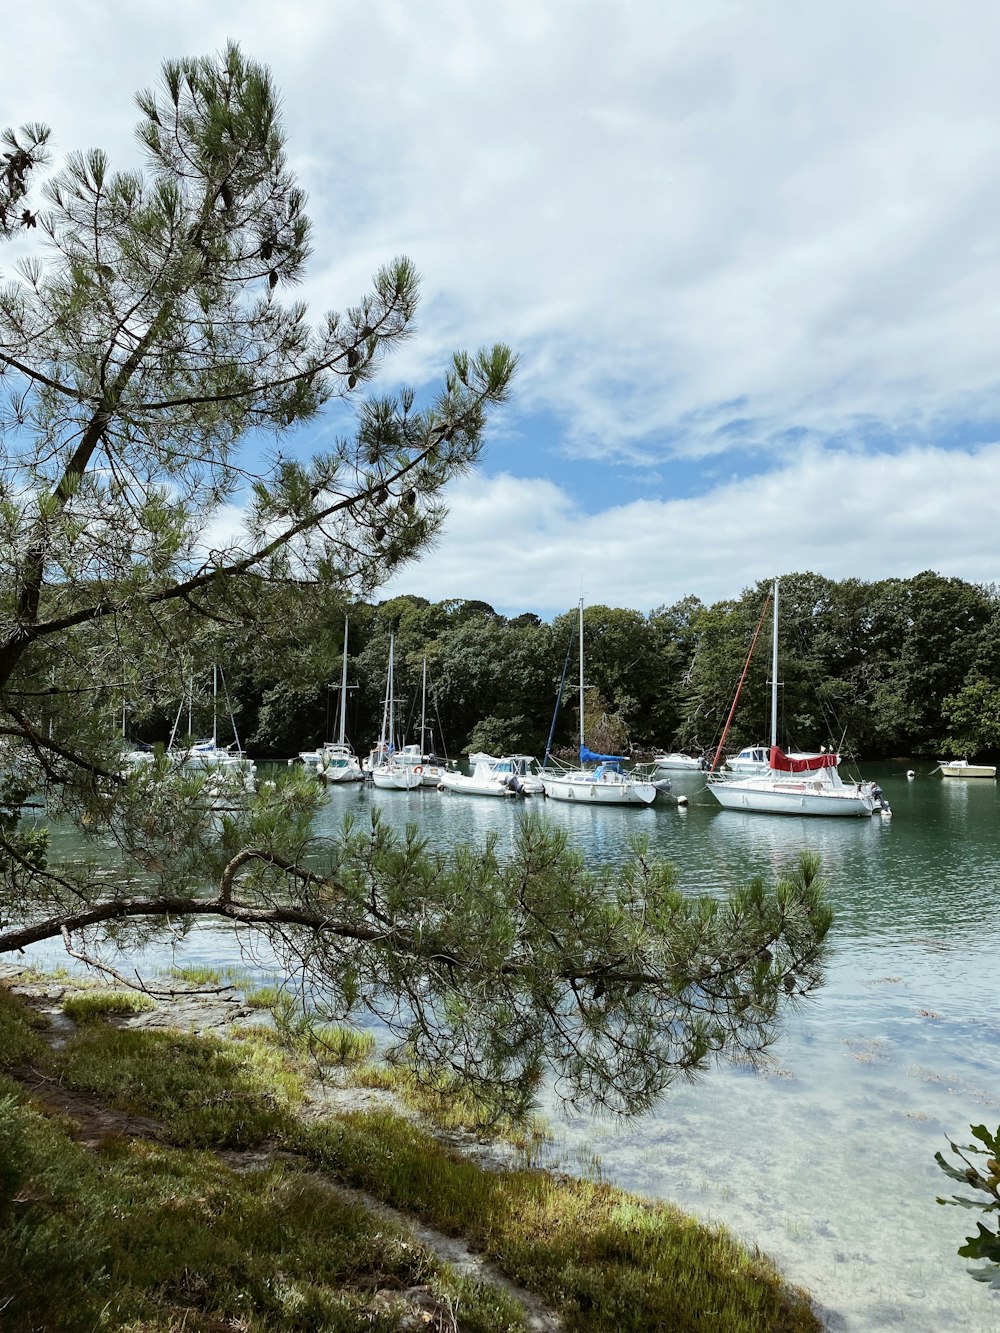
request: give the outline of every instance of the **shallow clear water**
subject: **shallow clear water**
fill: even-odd
[[[696,1085],[675,1085],[656,1112],[623,1127],[551,1110],[557,1137],[553,1158],[570,1168],[599,1164],[604,1177],[720,1222],[772,1255],[789,1278],[809,1289],[832,1328],[865,1331],[904,1327],[912,1333],[980,1333],[1000,1327],[1000,1299],[968,1276],[956,1250],[978,1214],[935,1204],[935,1197],[952,1191],[933,1159],[947,1138],[967,1143],[969,1123],[1000,1123],[1000,1005],[997,994],[997,959],[1000,955],[1000,844],[997,833],[1000,799],[995,781],[940,779],[924,763],[911,781],[903,765],[865,771],[880,781],[895,811],[892,821],[783,818],[723,811],[710,799],[699,774],[672,774],[675,793],[689,793],[689,806],[622,809],[545,804],[546,816],[568,829],[573,842],[593,861],[621,862],[629,834],[640,831],[678,867],[684,888],[715,893],[756,873],[772,878],[806,846],[820,852],[835,916],[828,983],[787,1022],[765,1074],[721,1066]],[[416,823],[434,844],[451,845],[497,831],[508,841],[524,805],[423,791],[385,792],[354,785],[330,790],[319,828],[331,832],[348,810],[365,815],[374,804],[394,826]],[[225,932],[198,931],[183,948],[188,961],[228,961]]]

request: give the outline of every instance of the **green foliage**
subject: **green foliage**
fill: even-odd
[[[1000,685],[975,675],[966,682],[958,692],[945,698],[942,704],[942,719],[950,734],[945,738],[945,747],[950,754],[971,755],[988,750],[993,751],[1000,750]]]
[[[966,1237],[966,1244],[957,1251],[965,1258],[987,1261],[983,1267],[969,1270],[971,1276],[1000,1290],[1000,1125],[993,1134],[983,1125],[973,1125],[970,1132],[978,1143],[962,1146],[949,1141],[950,1150],[961,1160],[962,1167],[949,1162],[940,1151],[934,1157],[942,1170],[952,1179],[975,1192],[971,1198],[966,1194],[937,1199],[938,1203],[979,1210],[986,1214],[993,1214],[994,1230],[977,1220],[975,1235]],[[974,1160],[984,1158],[985,1162]]]
[[[211,837],[194,828],[181,802],[148,810],[122,777],[120,718],[161,737],[191,678],[212,662],[252,660],[267,669],[282,652],[288,672],[312,662],[313,620],[298,615],[305,601],[327,610],[370,591],[424,547],[441,526],[447,482],[477,461],[489,411],[506,398],[517,360],[502,344],[452,356],[437,392],[375,395],[371,386],[385,356],[411,334],[420,285],[411,261],[399,257],[380,268],[355,304],[311,323],[302,304],[285,297],[305,276],[311,241],[304,196],[289,167],[277,93],[267,71],[232,45],[214,57],[166,62],[161,86],[138,95],[143,167],[117,174],[101,150],[71,153],[47,185],[41,249],[0,290],[0,776],[0,922],[25,898],[57,911],[88,891],[44,872],[42,843],[17,827],[18,795],[46,788],[49,815],[67,815],[133,854],[151,821],[157,839],[171,823],[192,877],[212,876]],[[342,398],[354,404],[358,430],[310,458],[294,461],[280,442]],[[279,696],[257,683],[245,718],[275,745],[288,736]],[[0,170],[0,205],[19,196],[22,175],[42,162],[42,132],[9,148],[29,157]],[[239,541],[220,542],[210,536],[224,506],[246,507],[246,531]],[[260,451],[259,432],[274,434],[276,449]]]
[[[277,1329],[345,1333],[398,1329],[400,1313],[373,1298],[378,1288],[400,1291],[423,1284],[442,1307],[462,1306],[463,1326],[480,1333],[523,1329],[511,1300],[495,1289],[451,1275],[401,1227],[346,1199],[315,1176],[275,1164],[244,1173],[223,1165],[213,1153],[187,1153],[137,1140],[109,1138],[94,1157],[82,1151],[54,1124],[7,1099],[0,1137],[15,1142],[27,1200],[16,1209],[16,1221],[0,1232],[0,1299],[5,1326],[73,1333],[82,1328],[188,1330],[195,1333],[237,1326],[254,1333]]]
[[[0,1069],[27,1064],[44,1064],[48,1049],[38,1030],[45,1025],[45,1020],[31,1012],[19,998],[12,994],[4,984],[0,984]]]

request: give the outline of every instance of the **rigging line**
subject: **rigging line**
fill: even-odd
[[[557,695],[556,703],[551,724],[544,757],[541,768],[545,769],[551,754],[551,748],[555,729],[562,698],[575,636],[575,625],[571,623],[566,653]]]
[[[714,772],[720,760],[727,735],[730,728],[747,674],[758,637],[765,622],[766,613],[771,600],[771,590],[767,595],[750,645],[732,704],[709,772]]]
[[[844,755],[846,760],[856,764],[857,758],[853,750],[844,750],[848,728],[842,721],[834,702],[824,698],[821,686],[824,683],[811,652],[811,643],[801,626],[797,626],[797,633],[802,669],[813,687],[813,693],[818,705],[827,732],[833,740],[835,753]]]
[[[432,680],[431,685],[431,697],[439,736],[445,761],[448,762],[448,757],[446,741],[443,727],[441,722],[437,692],[435,685]]]

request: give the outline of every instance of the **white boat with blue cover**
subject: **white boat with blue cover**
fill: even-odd
[[[541,775],[545,795],[550,799],[587,804],[645,806],[652,804],[659,792],[649,777],[636,770],[626,770],[624,756],[595,753],[589,750],[584,741],[585,686],[584,677],[583,603],[581,598],[579,612],[580,769],[557,770],[548,767],[549,755],[548,748]]]
[[[599,755],[581,747],[581,769],[559,772],[548,769],[544,770],[543,783],[546,796],[554,800],[607,805],[651,805],[656,798],[659,789],[649,779],[624,769],[622,756]],[[582,767],[594,761],[594,768]]]

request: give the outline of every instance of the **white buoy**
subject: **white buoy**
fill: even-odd
[[[912,779],[916,776],[914,770],[908,770],[906,774],[908,779]]]
[[[687,806],[688,802],[688,797],[685,795],[679,795],[677,798],[677,806]]]

